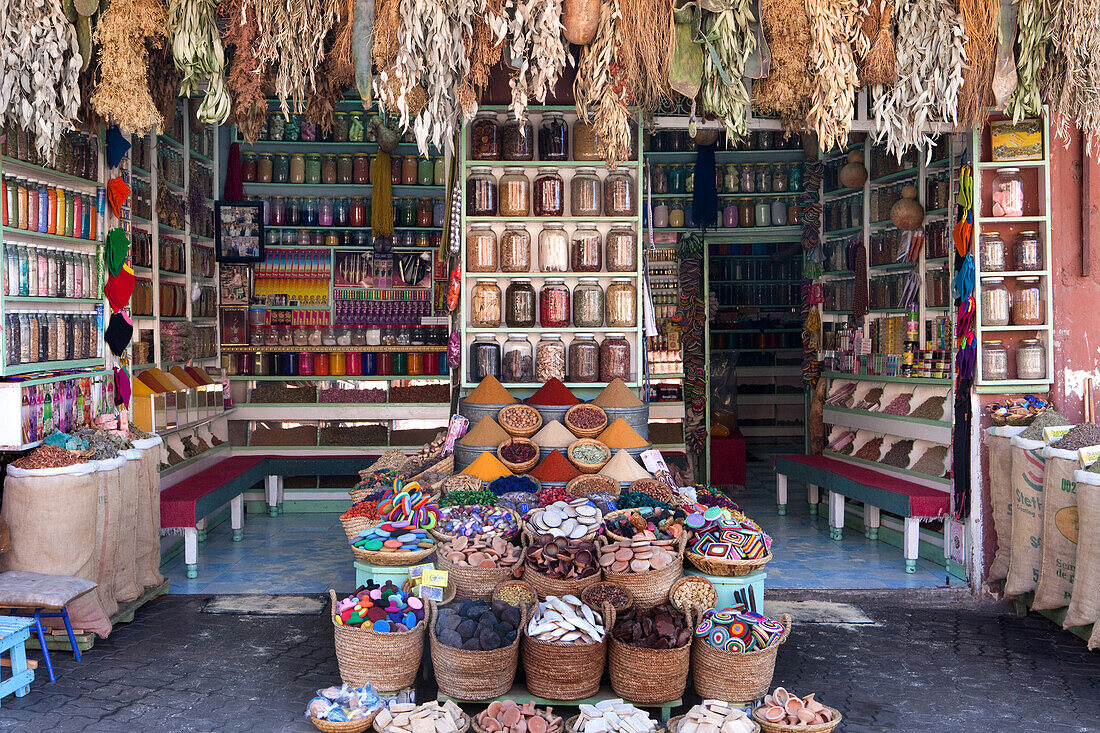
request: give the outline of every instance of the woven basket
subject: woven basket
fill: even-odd
[[[456,588],[453,582],[448,578],[448,583],[444,590],[442,601],[437,604],[440,605],[447,605],[456,597]],[[402,583],[401,590],[407,594],[412,592],[412,579],[407,579]]]
[[[785,642],[791,630],[791,616],[783,613],[779,620],[785,628],[778,642],[762,650],[740,653],[721,651],[702,640],[692,644],[691,663],[694,689],[701,697],[743,702],[756,700],[764,696],[770,689],[779,646]]]
[[[431,555],[435,551],[435,547],[421,549],[414,551],[402,551],[392,552],[370,551],[351,547],[356,559],[376,566],[397,567],[416,565]]]
[[[371,727],[374,719],[378,711],[376,710],[365,717],[354,721],[335,722],[317,718],[311,715],[310,720],[317,729],[326,733],[363,733]]]
[[[398,449],[390,449],[383,452],[380,457],[366,468],[359,471],[360,479],[365,478],[372,472],[378,470],[397,469],[403,464],[406,459],[404,452]]]
[[[674,561],[664,568],[637,573],[628,572],[622,573],[610,571],[604,567],[603,574],[605,579],[629,590],[634,598],[634,605],[641,608],[650,608],[665,602],[672,585],[683,576],[683,546],[686,542],[686,536],[682,535],[679,541],[679,547]]]
[[[670,718],[666,723],[666,727],[667,733],[678,733],[679,727],[681,722],[685,716],[681,715]],[[753,733],[760,733],[761,729],[760,724],[750,718],[749,721],[753,727]]]
[[[532,601],[532,608],[537,599],[537,591],[527,582],[521,579],[511,578],[502,581],[492,590],[491,597],[492,600],[501,600],[501,591],[506,588],[511,587],[522,587],[531,595]]]
[[[457,723],[457,729],[456,733],[466,733],[471,726],[471,717],[465,713],[462,713],[462,717]],[[378,724],[373,725],[373,730],[377,733],[386,733],[386,729],[379,726]]]
[[[763,706],[753,709],[752,717],[764,733],[829,733],[839,726],[842,721],[842,716],[839,710],[826,706],[833,714],[833,720],[828,723],[811,726],[795,726],[773,723],[764,719],[761,713]]]
[[[353,503],[358,503],[366,499],[373,491],[367,488],[360,488],[358,489],[352,489],[348,491],[348,493]]]
[[[714,558],[690,552],[684,552],[687,559],[697,568],[705,574],[726,577],[739,577],[747,575],[761,569],[769,562],[772,557],[770,553],[761,559],[741,560]]]
[[[627,508],[613,511],[604,515],[604,532],[608,539],[614,542],[627,541],[631,539],[613,532],[608,527],[608,520],[623,516],[633,512],[644,513],[641,508]]]
[[[431,656],[439,693],[463,701],[485,701],[504,695],[512,686],[518,664],[520,636],[523,628],[517,630],[516,639],[507,646],[487,651],[474,651],[458,649],[442,644],[435,634],[436,603],[429,602],[428,632]],[[526,607],[521,607],[521,625],[525,627],[530,615]]]
[[[633,597],[629,590],[608,581],[601,581],[600,583],[594,584],[584,589],[580,595],[581,601],[593,608],[595,606],[589,599],[592,592],[600,586],[616,586],[621,590],[625,591],[630,598],[629,602],[619,607],[613,607],[616,615],[624,613],[633,606]]]
[[[601,491],[616,496],[621,493],[621,488],[619,482],[612,478],[598,474],[582,474],[569,481],[565,486],[566,492],[573,496],[579,497],[588,495],[588,492],[595,491]],[[594,479],[598,484],[597,488],[590,488],[582,493],[579,487],[582,483],[592,484]]]
[[[525,437],[514,437],[504,441],[496,448],[496,456],[507,468],[515,474],[521,474],[526,473],[532,469],[539,461],[539,446],[532,441]],[[520,463],[516,463],[509,461],[503,457],[501,450],[504,446],[513,442],[526,444],[532,447],[535,451],[534,456],[530,459]]]
[[[525,524],[521,516],[516,512],[505,507],[497,507],[505,510],[515,518],[516,522],[516,530],[503,534],[493,536],[500,536],[506,539],[510,539],[519,535],[523,531]],[[427,530],[429,534],[439,542],[447,542],[456,538],[458,535],[444,534],[433,527]]]
[[[570,444],[567,450],[567,457],[574,466],[583,473],[588,474],[595,474],[607,464],[611,458],[611,451],[606,444],[594,439],[588,438],[581,438]],[[607,458],[603,461],[599,463],[588,463],[581,461],[574,457],[573,452],[575,449],[584,445],[593,445],[598,447],[605,451]]]
[[[347,518],[347,519],[341,517],[340,521],[349,541],[355,540],[363,530],[375,527],[381,524],[381,519],[376,520],[360,517]]]
[[[478,723],[477,718],[479,716],[471,716],[471,729],[476,733],[490,733]],[[547,708],[541,708],[541,712],[546,712]],[[561,717],[551,713],[549,714],[555,717]]]
[[[714,607],[718,597],[717,590],[711,582],[706,577],[698,575],[685,575],[674,583],[670,588],[668,594],[668,602],[683,611],[686,610],[674,601],[674,597],[677,591],[681,586],[691,584],[702,584],[708,586],[715,600],[712,604],[708,605],[695,604],[691,611],[697,616],[701,615],[703,611]]]
[[[540,512],[544,510],[544,507],[530,511],[523,527],[522,536],[529,543],[537,542],[541,535],[535,527],[531,520]],[[593,540],[601,533],[602,528],[602,523],[594,525],[592,529],[582,537],[574,539],[583,540]]]
[[[497,422],[508,434],[514,437],[519,437],[528,438],[534,435],[542,426],[543,421],[540,413],[534,408],[528,405],[521,403],[516,403],[503,407],[497,414]],[[536,421],[533,427],[519,428],[515,427],[509,423],[510,416],[522,412],[528,412],[534,415]]]
[[[544,599],[548,596],[574,595],[579,597],[584,589],[602,580],[600,570],[585,578],[564,580],[552,578],[530,566],[524,566],[522,579],[531,585],[536,592],[540,600]]]
[[[574,434],[581,438],[595,438],[607,427],[608,423],[607,413],[597,405],[589,403],[583,403],[569,408],[566,412],[564,417],[563,424]],[[572,424],[570,419],[572,414],[581,407],[598,410],[603,417],[603,421],[599,427],[586,429],[580,428]]]
[[[469,474],[460,473],[451,475],[442,480],[440,484],[440,490],[441,496],[456,491],[475,491],[483,489],[483,480],[477,477]]]
[[[436,558],[435,565],[437,569],[448,572],[449,581],[453,584],[459,595],[477,600],[489,600],[495,587],[502,581],[513,577],[513,567],[495,568],[478,568],[451,563],[446,557],[442,547]],[[523,561],[522,556],[519,565],[521,568]]]
[[[603,615],[606,632],[603,641],[597,643],[551,642],[534,639],[527,634],[526,625],[522,632],[521,653],[527,688],[532,694],[543,698],[563,700],[577,700],[593,696],[599,691],[607,654],[607,637],[614,624],[615,612],[610,604],[604,604]]]
[[[423,486],[429,486],[434,491],[438,490],[438,487],[426,482],[426,477],[428,473],[441,474],[445,476],[453,473],[454,469],[454,458],[453,453],[434,464],[429,466],[419,473],[409,479],[409,483],[414,482],[420,483]]]
[[[609,643],[608,668],[612,688],[616,695],[636,704],[649,705],[667,702],[681,698],[687,686],[687,679],[690,666],[691,643],[679,648],[658,650],[628,646],[610,636]]]
[[[330,615],[333,623],[335,648],[341,679],[348,684],[359,686],[369,683],[377,690],[400,690],[414,685],[422,656],[426,624],[423,620],[407,632],[376,632],[372,629],[349,626],[336,623],[335,607],[337,602],[335,591],[330,589]]]

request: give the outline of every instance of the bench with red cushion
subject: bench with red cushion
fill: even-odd
[[[904,518],[905,529],[904,552],[907,572],[915,572],[919,531],[919,520],[946,517],[950,510],[950,495],[948,491],[907,480],[896,475],[839,459],[820,455],[779,455],[774,458],[777,477],[777,500],[780,515],[786,514],[787,499],[786,480],[790,477],[805,481],[809,488],[811,512],[816,513],[818,487],[830,491],[830,535],[835,540],[841,540],[843,535],[845,498],[856,500],[865,504],[865,535],[872,540],[877,538],[881,509]]]

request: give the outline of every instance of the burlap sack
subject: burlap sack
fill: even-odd
[[[986,443],[988,450],[988,472],[995,533],[997,540],[996,553],[988,574],[988,582],[1002,581],[1007,577],[1011,551],[1012,515],[1013,496],[1011,439],[1023,431],[1024,427],[991,427],[986,430]]]
[[[1018,436],[1012,439],[1012,469],[1013,503],[1010,563],[1004,591],[1006,596],[1011,597],[1034,591],[1037,583],[1041,559],[1042,513],[1042,503],[1045,471],[1044,442],[1024,439]]]
[[[1066,607],[1070,601],[1074,580],[1078,533],[1078,514],[1074,473],[1078,467],[1076,451],[1063,450],[1048,447],[1044,453],[1046,460],[1043,497],[1043,522],[1039,576],[1032,608],[1036,610],[1049,610]]]
[[[98,495],[99,491],[94,467],[89,462],[63,468],[28,470],[8,466],[0,514],[10,527],[12,549],[0,557],[0,569],[25,571],[78,577],[95,582],[97,557],[95,551]],[[67,606],[72,627],[107,637],[113,627],[95,591],[79,596]]]
[[[121,508],[118,472],[127,460],[123,456],[111,459],[89,462],[94,466],[98,497],[95,550],[97,558],[97,594],[107,616],[112,618],[118,609],[118,604],[115,596],[116,556],[119,540],[119,528]]]
[[[119,530],[119,542],[116,557],[116,581],[115,596],[119,603],[133,601],[143,594],[143,586],[138,582],[136,568],[138,494],[141,486],[140,467],[141,452],[136,450],[127,450],[120,453],[128,459],[118,472],[121,510]]]
[[[1078,540],[1073,590],[1063,627],[1084,626],[1100,621],[1100,474],[1078,469],[1074,475],[1080,532]]]
[[[164,579],[159,570],[161,558],[160,553],[160,483],[159,464],[162,440],[158,435],[152,438],[133,441],[134,448],[142,453],[139,463],[140,484],[138,490],[137,530],[136,539],[136,568],[137,582],[145,588],[162,585]]]

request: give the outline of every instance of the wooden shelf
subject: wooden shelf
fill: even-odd
[[[937,379],[879,375],[850,374],[839,372],[826,371],[821,374],[828,379],[898,383],[920,385],[929,385],[950,386],[954,383],[952,379]]]

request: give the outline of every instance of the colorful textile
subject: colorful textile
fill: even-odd
[[[749,612],[736,608],[727,608],[716,611],[712,609],[705,612],[701,621],[695,630],[695,635],[718,650],[737,653],[763,650],[780,642],[785,629],[782,624],[759,614]]]

